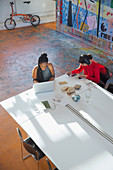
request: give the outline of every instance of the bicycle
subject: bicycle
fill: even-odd
[[[17,14],[16,11],[15,13],[13,8],[14,2],[10,2],[11,10],[12,10],[10,16],[10,18],[7,18],[4,23],[4,26],[9,30],[13,30],[15,28],[16,24],[15,20],[14,19],[15,16],[17,16],[21,19],[23,19],[21,20],[25,23],[30,23],[34,26],[38,26],[40,23],[40,17],[38,15],[26,14]],[[31,1],[25,1],[22,3],[30,4]]]

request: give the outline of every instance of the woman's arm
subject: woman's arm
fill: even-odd
[[[52,76],[51,77],[49,80],[49,81],[53,81],[55,77],[55,73],[54,68],[52,64],[53,63],[48,63],[48,66],[50,70]]]
[[[38,66],[35,66],[32,71],[33,84],[34,83],[38,83],[37,78],[37,70]]]
[[[81,72],[82,72],[83,68],[83,67],[80,63],[80,66],[76,69],[72,71],[71,70],[72,74],[77,74]]]
[[[72,71],[69,71],[66,73],[68,76],[77,74],[78,73],[82,72],[83,69],[81,63],[80,66],[76,69]]]

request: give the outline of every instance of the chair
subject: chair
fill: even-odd
[[[17,128],[17,132],[21,140],[21,152],[22,158],[23,160],[32,155],[38,163],[38,170],[39,168],[39,160],[45,156],[45,155],[41,150],[34,142],[30,137],[27,138],[23,140],[22,134],[21,133],[19,129],[20,128]],[[24,157],[23,156],[23,146],[30,154]]]
[[[113,84],[109,84],[108,89],[107,87],[107,91],[111,92],[113,95]]]
[[[48,159],[46,158],[47,163],[49,168],[49,170],[52,170],[52,168],[50,163]],[[58,169],[58,168],[54,168],[53,170],[59,170]]]
[[[107,91],[111,92],[113,95],[113,73],[112,75],[107,81],[105,87],[106,90],[107,88]]]
[[[104,66],[106,70],[106,75],[105,75],[101,73],[100,74],[100,82],[97,84],[99,85],[104,88],[105,88],[106,82],[109,80],[107,79],[111,79],[109,78],[113,75],[112,74],[107,67]]]

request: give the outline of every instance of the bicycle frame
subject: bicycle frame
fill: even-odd
[[[11,17],[11,22],[13,18],[13,17],[18,16],[22,17],[21,16],[24,18],[24,20],[29,21],[30,21],[30,16],[33,16],[30,14],[17,14],[14,12],[13,5],[15,3],[10,3],[11,7],[11,11],[12,10],[10,15]]]

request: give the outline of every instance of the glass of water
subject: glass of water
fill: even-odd
[[[91,93],[91,89],[88,89],[85,93],[86,101],[89,105],[90,103]]]

